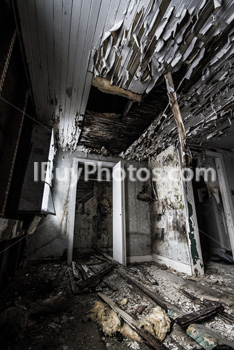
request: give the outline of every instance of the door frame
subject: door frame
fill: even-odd
[[[224,213],[228,232],[233,257],[234,259],[234,210],[231,195],[230,189],[228,186],[228,180],[225,166],[223,156],[221,153],[209,151],[206,151],[205,154],[210,157],[214,158],[215,162],[218,179],[220,187],[220,191],[222,199],[224,209]]]
[[[73,176],[75,176],[76,185],[73,189],[70,194],[70,198],[68,208],[68,223],[69,221],[68,230],[68,237],[69,241],[68,248],[68,256],[67,263],[70,264],[72,263],[73,254],[74,238],[75,218],[76,198],[78,177],[78,171],[79,163],[94,163],[98,164],[99,163],[104,167],[108,168],[112,168],[121,160],[115,161],[117,162],[109,161],[102,161],[93,159],[88,159],[76,157],[74,157],[73,160],[72,168]],[[126,240],[125,238],[123,247],[123,251],[126,252]],[[124,182],[122,185],[123,196],[125,196],[124,186]],[[123,222],[124,220],[125,221],[125,216],[124,214],[123,216]],[[112,194],[113,203],[114,199]],[[124,209],[124,213],[125,215],[125,207]],[[124,223],[124,227],[125,226],[125,222]],[[113,230],[112,233],[113,235]]]
[[[190,275],[204,275],[204,265],[202,253],[201,246],[199,231],[197,216],[193,187],[192,180],[183,182],[181,176],[181,184],[183,196],[184,206],[185,204],[186,222],[186,228],[188,245],[189,249],[190,263],[185,272]],[[177,152],[179,163],[181,173],[182,172],[183,166],[181,153],[179,148],[177,148]]]
[[[113,188],[112,186],[113,194],[113,258],[120,263],[126,267],[127,262],[126,249],[126,226],[125,203],[125,183],[124,178],[117,178],[113,177]],[[123,161],[118,161],[112,169],[117,169],[123,170],[124,166]]]

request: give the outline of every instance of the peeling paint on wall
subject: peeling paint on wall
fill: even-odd
[[[184,184],[184,200],[186,204],[187,228],[188,234],[190,254],[193,273],[203,275],[204,273],[203,257],[202,254],[201,246],[197,216],[195,204],[194,193],[192,181],[186,181]]]
[[[189,221],[189,228],[190,226],[189,236],[191,248],[191,255],[193,260],[193,264],[196,265],[197,261],[200,259],[197,248],[197,244],[196,240],[194,236],[194,225],[192,220],[193,212],[193,208],[191,204],[191,203],[188,202]]]
[[[151,216],[152,245],[154,254],[188,265],[190,264],[189,245],[188,240],[186,220],[187,220],[185,207],[184,205],[183,192],[181,183],[180,170],[177,152],[175,148],[171,146],[157,156],[150,160],[149,165],[150,168],[156,168],[162,170],[162,176],[155,183],[158,196],[158,200],[150,204]],[[174,178],[169,182],[166,174],[169,166],[174,169]]]

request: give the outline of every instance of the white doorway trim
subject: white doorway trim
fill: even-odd
[[[182,264],[176,264],[175,268],[179,271],[184,272],[191,275],[193,274],[197,275],[204,275],[204,265],[201,247],[197,217],[193,187],[192,180],[184,182],[181,176],[181,186],[183,195],[183,199],[185,207],[186,217],[186,229],[190,260],[190,265]],[[180,166],[181,173],[183,168],[182,162],[182,158],[180,153],[180,149],[177,148],[177,152]]]
[[[123,162],[119,161],[113,168],[114,172],[113,181],[113,258],[118,262],[126,266],[127,261],[126,256],[126,230],[125,207],[125,185],[123,173]]]
[[[70,191],[69,205],[68,210],[68,219],[69,223],[68,232],[69,239],[68,252],[68,259],[66,263],[71,264],[73,256],[74,231],[75,221],[76,201],[77,185]],[[112,162],[96,160],[79,158],[73,158],[72,170],[76,180],[76,185],[77,183],[78,169],[78,163],[94,163],[99,164],[107,168],[114,168],[118,162]],[[124,187],[124,183],[125,182],[121,181],[121,189],[120,187],[122,201],[124,201],[125,197]],[[123,244],[123,256],[126,256],[126,239],[124,235]],[[123,205],[123,213],[122,218],[123,222],[122,224],[125,228],[125,208]],[[116,199],[113,192],[113,207]],[[114,233],[114,219],[113,220],[113,235]],[[126,264],[126,259],[121,263]],[[123,162],[121,160],[121,166],[123,166]],[[114,180],[113,178],[113,188],[114,186]],[[114,217],[114,211],[112,216]]]
[[[206,155],[212,157],[215,161],[218,178],[219,183],[220,187],[220,191],[223,203],[224,211],[226,222],[229,238],[231,246],[233,258],[234,256],[234,210],[230,190],[228,186],[228,180],[227,176],[224,162],[223,157],[221,153],[212,152],[210,151],[206,151]]]

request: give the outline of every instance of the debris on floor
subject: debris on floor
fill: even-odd
[[[117,313],[112,310],[106,305],[101,302],[96,300],[93,308],[89,316],[92,320],[96,322],[101,326],[102,330],[105,334],[110,336],[119,332],[124,336],[126,336],[134,340],[141,341],[141,339],[134,330],[133,330],[125,323],[122,327],[121,323],[120,318]],[[141,328],[147,331],[161,341],[165,339],[167,333],[170,329],[170,320],[165,311],[158,306],[152,310],[149,314],[142,318],[138,323],[139,328]]]
[[[94,306],[91,311],[89,316],[92,320],[96,322],[101,326],[102,330],[106,335],[110,336],[120,331],[121,325],[121,321],[119,316],[112,310],[107,306],[101,302],[96,300]]]
[[[0,340],[3,349],[11,350],[33,350],[50,349],[67,350],[86,349],[88,344],[90,349],[103,349],[119,350],[130,349],[143,350],[152,349],[193,350],[230,349],[234,348],[234,274],[233,265],[225,265],[221,263],[211,262],[204,277],[190,277],[184,274],[180,274],[170,269],[161,268],[158,264],[152,263],[132,264],[125,268],[115,263],[105,255],[94,253],[85,259],[76,259],[70,267],[60,261],[48,261],[28,262],[25,268],[17,273],[0,295],[0,325],[1,329]]]
[[[146,330],[162,342],[165,338],[170,329],[170,320],[165,311],[158,306],[157,306],[147,316],[143,317],[140,321],[140,328],[142,328]]]

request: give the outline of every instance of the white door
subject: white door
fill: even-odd
[[[123,164],[120,160],[113,168],[113,258],[118,262],[126,266],[126,237],[125,214],[125,193],[123,173]]]

